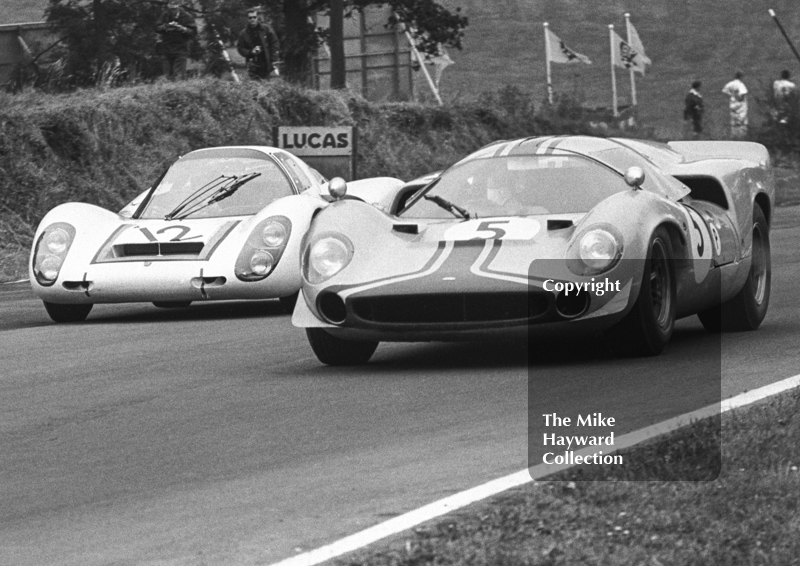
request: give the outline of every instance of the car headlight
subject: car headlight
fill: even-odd
[[[579,254],[582,261],[590,268],[600,270],[604,270],[611,266],[619,257],[620,245],[614,235],[609,232],[602,229],[596,229],[588,232],[582,236],[579,246]]]
[[[74,241],[76,232],[74,227],[66,223],[60,222],[48,226],[42,233],[36,245],[33,260],[33,274],[40,285],[47,286],[53,285],[59,274],[71,246]]]
[[[310,284],[319,284],[334,276],[346,267],[352,259],[353,253],[352,243],[343,235],[337,234],[318,238],[307,248],[306,267],[306,277]]]
[[[596,275],[610,270],[617,264],[622,256],[623,248],[622,236],[617,229],[609,225],[593,226],[581,234],[573,243],[567,257],[567,265],[572,272],[578,275]]]
[[[274,258],[270,253],[262,250],[256,250],[250,258],[250,266],[251,272],[257,275],[267,275],[272,269],[274,265]]]
[[[282,216],[268,217],[258,224],[251,232],[236,261],[235,270],[237,278],[243,281],[258,281],[263,279],[273,272],[284,252],[288,243],[291,232],[291,221],[286,217]]]
[[[287,229],[283,224],[277,221],[271,221],[266,224],[262,230],[262,239],[267,247],[279,247],[285,243],[287,235]]]
[[[45,249],[54,254],[60,255],[66,252],[71,242],[71,238],[64,228],[54,228],[53,230],[48,232],[44,237],[43,242]]]

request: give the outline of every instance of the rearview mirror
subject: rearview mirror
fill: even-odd
[[[627,184],[635,189],[639,188],[643,183],[645,179],[645,173],[640,167],[636,166],[632,166],[625,171],[624,177],[626,184]]]
[[[336,200],[340,200],[346,195],[347,191],[347,186],[346,182],[343,178],[339,177],[335,177],[331,179],[328,185],[328,191],[331,196]]]

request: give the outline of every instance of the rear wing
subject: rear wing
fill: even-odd
[[[697,161],[707,159],[740,159],[749,161],[757,166],[766,167],[770,166],[770,156],[766,147],[758,143],[737,141],[670,141],[667,146],[685,157],[686,161]]]

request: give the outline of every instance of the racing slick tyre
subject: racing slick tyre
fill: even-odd
[[[378,346],[378,341],[354,341],[341,339],[332,335],[320,328],[307,328],[306,332],[310,344],[319,361],[325,364],[337,366],[358,365],[368,362]]]
[[[81,322],[85,320],[93,307],[93,304],[60,304],[43,301],[44,306],[48,314],[53,321],[63,323]]]
[[[708,332],[756,330],[765,318],[769,304],[771,280],[771,258],[768,223],[760,206],[755,205],[753,210],[752,245],[752,257],[750,270],[744,285],[738,294],[723,304],[697,314],[704,327]]]
[[[185,308],[189,306],[193,301],[154,301],[152,304],[157,307],[166,309],[175,308]]]
[[[295,292],[294,294],[284,297],[279,298],[281,305],[285,313],[292,314],[294,310],[299,294],[299,292]]]
[[[633,308],[618,325],[615,333],[622,341],[622,349],[627,353],[634,356],[654,356],[662,353],[670,339],[674,329],[677,302],[675,277],[672,262],[673,255],[670,238],[665,228],[659,226],[652,235],[649,243],[647,256],[644,262],[643,276],[638,297]]]

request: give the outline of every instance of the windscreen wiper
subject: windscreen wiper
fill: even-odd
[[[185,208],[195,201],[200,199],[212,190],[216,188],[221,184],[237,178],[234,176],[227,176],[223,174],[202,186],[193,192],[170,212],[165,216],[165,220],[171,220]]]
[[[197,203],[187,209],[179,216],[171,216],[178,220],[183,219],[190,215],[203,209],[232,195],[242,186],[262,174],[259,172],[254,172],[240,177],[234,176],[226,183],[213,193],[209,199],[202,203]]]
[[[465,209],[447,200],[440,196],[434,195],[429,195],[425,194],[423,198],[432,202],[451,213],[455,216],[463,218],[467,220],[471,218],[471,214]]]

